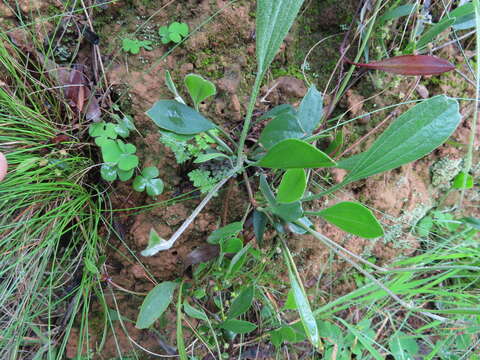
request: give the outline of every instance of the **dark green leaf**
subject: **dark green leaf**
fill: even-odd
[[[253,301],[254,296],[255,288],[254,286],[250,286],[244,289],[243,289],[241,293],[234,299],[230,307],[229,311],[227,315],[229,319],[236,318],[245,313],[250,307]]]
[[[344,185],[378,173],[390,170],[420,158],[429,153],[446,141],[459,124],[461,117],[457,100],[441,95],[425,100],[401,115],[389,126],[368,150],[349,159],[343,160],[338,163],[338,167],[351,170],[343,182]]]
[[[133,176],[134,170],[135,169],[126,170],[126,171],[118,169],[117,168],[117,173],[119,178],[121,181],[125,181],[129,180]]]
[[[211,244],[218,244],[230,238],[235,237],[242,231],[243,227],[243,223],[241,222],[234,222],[216,230],[207,238],[207,242]]]
[[[289,203],[297,201],[301,199],[305,191],[307,184],[307,180],[306,175],[304,169],[290,169],[285,172],[278,189],[277,200],[280,203]]]
[[[268,220],[268,219],[265,214],[256,210],[254,210],[253,217],[253,224],[255,236],[256,240],[260,247],[263,243],[263,237],[266,227]]]
[[[229,319],[220,324],[220,328],[231,331],[237,334],[243,334],[248,333],[256,329],[257,327],[256,325],[250,322],[241,320],[233,319]]]
[[[232,259],[227,270],[226,278],[227,277],[231,277],[235,275],[237,271],[239,271],[242,267],[246,260],[246,257],[251,247],[250,243],[249,243],[237,253],[235,255]]]
[[[345,231],[364,238],[375,238],[384,235],[383,229],[371,211],[360,203],[350,202],[341,202],[326,209],[312,214],[319,216]]]
[[[295,139],[286,139],[274,145],[262,159],[258,162],[258,166],[269,168],[283,169],[298,168],[309,168],[330,167],[336,165],[335,161],[319,150],[315,147],[303,141]]]
[[[281,218],[287,222],[291,222],[295,221],[303,216],[303,212],[301,202],[297,201],[292,203],[284,204],[279,204],[275,206],[270,208],[273,213]]]
[[[310,135],[318,126],[322,117],[323,113],[323,98],[320,92],[312,85],[303,99],[299,107],[298,112],[298,119],[300,124],[302,128],[306,133]]]
[[[151,109],[147,111],[147,115],[161,128],[180,134],[195,134],[209,130],[214,128],[215,126],[212,122],[193,109],[174,100],[158,100]]]
[[[140,309],[140,312],[137,319],[136,326],[139,329],[144,329],[150,327],[163,313],[171,302],[173,297],[173,294],[177,284],[173,282],[163,282],[153,288],[148,294],[144,300]]]
[[[307,135],[300,125],[297,116],[296,116],[286,112],[275,117],[266,125],[261,134],[259,140],[261,144],[265,146],[266,149],[269,149],[279,142],[286,139],[294,138],[299,139],[306,135]]]
[[[258,74],[263,74],[267,69],[273,60],[275,56],[292,25],[303,3],[303,0],[257,0],[256,23],[256,50],[258,69]]]
[[[215,85],[211,82],[198,75],[194,74],[188,74],[185,78],[185,84],[194,103],[196,109],[199,104],[207,98],[216,94],[216,90]]]

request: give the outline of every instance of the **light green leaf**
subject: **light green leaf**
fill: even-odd
[[[109,163],[116,164],[119,160],[120,157],[122,153],[116,141],[109,139],[107,139],[102,143],[101,148],[102,154],[104,162]]]
[[[286,139],[273,146],[262,159],[258,162],[258,166],[269,168],[281,169],[300,168],[309,168],[330,167],[336,165],[335,161],[319,150],[315,147],[303,141],[295,139]]]
[[[468,189],[473,188],[474,183],[473,178],[470,174],[466,174],[465,172],[460,172],[454,179],[453,184],[453,188],[458,189]]]
[[[274,145],[283,140],[292,138],[299,139],[306,135],[307,135],[302,128],[296,115],[289,112],[283,112],[277,116],[272,119],[265,127],[262,131],[259,140],[262,145],[264,145],[267,150],[273,147]]]
[[[218,244],[230,238],[236,237],[240,231],[242,231],[243,227],[243,223],[241,222],[234,222],[216,230],[207,238],[207,242],[211,244]]]
[[[191,134],[195,134],[215,128],[215,125],[209,120],[193,109],[174,100],[161,100],[156,102],[152,108],[147,111],[147,115],[160,127],[178,134],[183,134],[187,135]]]
[[[256,23],[256,50],[258,71],[261,75],[265,72],[273,60],[283,41],[291,27],[303,3],[303,0],[257,0]]]
[[[126,170],[117,169],[117,173],[120,180],[122,181],[126,181],[130,179],[133,175],[134,171],[134,169]]]
[[[345,201],[347,202],[341,202],[321,211],[308,213],[319,216],[343,230],[358,236],[366,238],[375,238],[384,235],[383,229],[371,211],[360,203]]]
[[[208,321],[208,318],[206,314],[203,310],[204,309],[198,309],[194,307],[193,307],[186,302],[183,305],[185,313],[189,316],[193,318],[201,320]]]
[[[458,102],[443,95],[439,95],[424,101],[402,114],[384,131],[370,148],[365,152],[339,162],[337,166],[351,171],[342,183],[344,185],[367,177],[375,174],[390,170],[425,156],[446,141],[457,127],[461,119]]]
[[[291,265],[288,266],[289,272],[289,277],[293,294],[298,311],[306,334],[310,342],[315,348],[319,349],[322,347],[317,325],[315,318],[312,311],[307,297],[303,289],[298,282],[297,278],[291,268]]]
[[[323,113],[323,98],[321,94],[314,85],[312,85],[303,99],[300,105],[297,113],[299,122],[301,126],[306,133],[310,135],[318,126],[322,117]]]
[[[121,154],[121,155],[118,161],[118,168],[121,170],[127,171],[132,169],[136,167],[138,165],[139,161],[138,157],[134,155],[128,154]]]
[[[159,176],[159,172],[158,168],[154,167],[145,167],[142,172],[142,174],[145,178],[152,179]]]
[[[259,120],[262,120],[272,118],[272,119],[283,114],[288,113],[292,115],[296,115],[296,110],[292,105],[288,104],[282,104],[276,106],[270,110],[268,111],[259,118]]]
[[[163,313],[171,302],[173,297],[173,294],[177,284],[173,282],[163,282],[153,288],[148,294],[142,303],[136,324],[136,328],[141,329],[145,329],[151,326]]]
[[[238,238],[232,238],[227,240],[221,244],[222,252],[225,253],[235,253],[241,250],[243,246],[243,242],[242,239]]]
[[[158,179],[150,179],[146,187],[147,193],[150,197],[155,197],[161,194],[162,194],[164,188],[164,184],[162,180],[157,178]]]
[[[226,155],[222,153],[208,153],[204,154],[200,154],[194,161],[194,163],[201,163],[215,159],[221,157],[229,159],[227,158],[230,158]]]
[[[143,256],[150,256],[154,255],[159,251],[157,250],[156,249],[157,245],[167,242],[165,239],[161,238],[154,228],[151,228],[149,236],[149,240],[147,248],[141,252],[142,257]]]
[[[306,175],[304,169],[290,169],[285,172],[278,189],[277,200],[280,203],[289,203],[297,201],[301,199],[305,191],[307,184],[307,180]]]
[[[250,286],[244,289],[243,289],[241,293],[234,299],[230,307],[227,317],[230,319],[236,318],[248,311],[253,301],[255,290],[255,286]]]
[[[237,334],[245,334],[250,332],[256,329],[257,327],[256,325],[250,322],[241,320],[233,319],[229,319],[220,324],[220,328],[222,328],[233,332]]]
[[[227,270],[226,277],[232,277],[237,271],[241,269],[246,259],[247,254],[251,247],[250,243],[249,243],[237,253],[235,255],[232,259]]]
[[[194,103],[196,108],[198,108],[199,104],[207,98],[216,94],[216,90],[215,85],[211,82],[205,79],[199,75],[193,74],[189,74],[185,76],[185,84]]]
[[[427,31],[421,36],[416,45],[416,49],[420,49],[427,45],[434,40],[440,34],[455,23],[457,19],[453,18],[451,18],[440,22],[434,25]]]
[[[398,333],[391,337],[389,341],[389,348],[395,360],[412,360],[419,351],[419,347],[414,338],[408,336],[402,332],[398,332]]]
[[[295,300],[293,289],[290,289],[287,295],[287,299],[282,309],[285,310],[297,310],[297,306]]]
[[[415,12],[417,7],[417,4],[406,4],[394,8],[388,11],[382,16],[380,17],[378,21],[382,24],[390,20],[392,20],[412,14],[412,16]]]

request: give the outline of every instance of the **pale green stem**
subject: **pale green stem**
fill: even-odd
[[[469,140],[467,153],[466,155],[464,168],[465,178],[464,182],[466,182],[467,177],[472,167],[472,165],[474,146],[477,129],[478,115],[478,103],[480,99],[480,66],[478,66],[480,59],[480,32],[479,34],[480,26],[480,5],[478,0],[473,0],[474,10],[475,8],[476,32],[476,59],[477,63],[476,70],[476,86],[475,105],[475,109],[472,120],[470,132],[470,136]],[[459,205],[461,208],[465,193],[465,183],[463,187],[462,187]]]
[[[238,147],[238,163],[237,161],[238,166],[242,166],[243,158],[244,144],[249,130],[254,109],[255,105],[260,89],[261,82],[263,78],[264,73],[257,73],[255,81],[248,106],[246,116],[244,122],[242,131]]]

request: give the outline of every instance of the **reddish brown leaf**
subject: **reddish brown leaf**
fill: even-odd
[[[453,70],[455,66],[446,60],[438,57],[427,55],[405,55],[385,59],[377,62],[365,63],[354,63],[347,59],[346,62],[353,65],[370,69],[374,69],[404,75],[434,75],[439,74]]]

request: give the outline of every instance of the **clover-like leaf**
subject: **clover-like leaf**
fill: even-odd
[[[103,179],[109,182],[113,182],[117,177],[117,172],[116,167],[117,166],[106,163],[101,166],[101,171],[100,169],[101,176]]]
[[[113,163],[111,164],[115,165],[118,163],[120,156],[122,153],[116,141],[110,139],[105,139],[102,143],[101,145],[101,149],[104,162],[109,163]]]
[[[128,137],[130,133],[130,131],[135,129],[133,122],[129,116],[125,116],[121,119],[119,119],[118,118],[116,126],[115,124],[114,126],[115,133],[124,138]]]
[[[151,43],[152,45],[152,41],[147,40],[143,40],[124,38],[122,41],[122,48],[125,52],[129,52],[133,54],[137,54],[141,51],[140,50],[142,47],[147,50],[152,50]]]
[[[171,33],[176,33],[182,36],[183,37],[187,36],[189,31],[188,25],[185,23],[173,22],[169,27],[170,34]]]
[[[126,170],[117,169],[117,173],[119,178],[121,181],[125,181],[129,180],[133,176],[134,170],[133,168],[129,170],[124,171]]]
[[[133,183],[133,187],[135,191],[142,192],[146,190],[148,195],[151,197],[155,197],[159,195],[163,192],[164,186],[163,181],[156,177],[160,174],[156,167],[148,167],[143,170],[141,174],[135,178]]]

